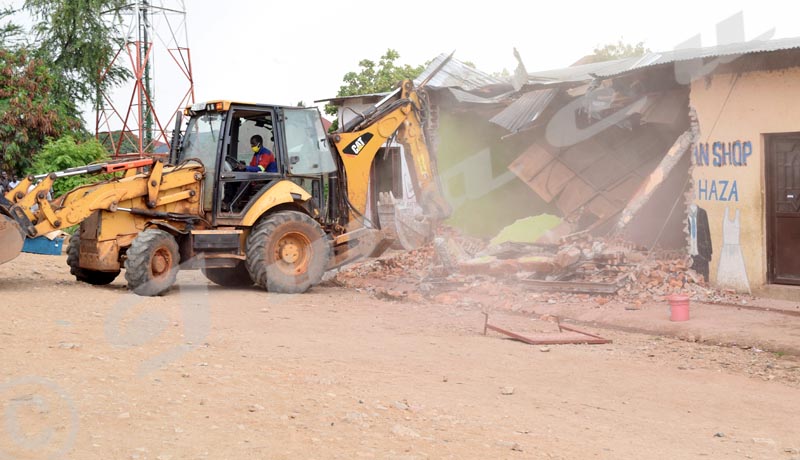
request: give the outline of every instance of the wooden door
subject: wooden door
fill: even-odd
[[[800,285],[800,133],[772,135],[767,138],[766,172],[767,176],[767,208],[768,278],[770,283]]]

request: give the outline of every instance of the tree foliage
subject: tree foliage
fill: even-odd
[[[510,80],[512,75],[507,68],[503,68],[501,71],[492,73],[491,76],[500,80],[506,81]]]
[[[122,67],[116,66],[110,69],[101,80],[101,75],[109,66],[122,44],[115,36],[114,24],[122,19],[114,10],[127,3],[123,0],[25,0],[24,8],[29,11],[38,22],[33,29],[41,55],[47,59],[53,70],[60,76],[59,83],[55,89],[58,97],[75,102],[94,101],[97,105],[99,91],[122,82],[131,74]]]
[[[47,138],[56,138],[66,134],[73,133],[80,129],[80,120],[70,115],[70,105],[54,97],[53,89],[56,85],[57,78],[43,60],[30,57],[25,50],[14,51],[0,48],[0,146],[2,153],[0,160],[0,169],[17,172],[21,172],[29,166],[35,153],[45,142]]]
[[[71,136],[67,135],[57,140],[48,142],[36,156],[32,166],[28,169],[27,174],[42,174],[109,160],[109,156],[105,148],[95,139],[91,138],[83,142],[78,142]],[[109,175],[79,175],[56,179],[54,183],[54,196],[57,197],[69,191],[78,186],[107,179]]]
[[[138,137],[133,133],[129,131],[124,132],[120,130],[109,132],[99,132],[97,138],[110,155],[114,155],[118,153],[128,153],[139,152]]]
[[[7,49],[15,49],[24,39],[23,35],[24,31],[20,25],[13,22],[9,19],[17,12],[15,10],[9,7],[0,7],[0,47]]]
[[[97,99],[101,74],[107,67],[120,45],[114,38],[114,18],[102,13],[124,4],[124,0],[25,0],[22,11],[0,6],[0,169],[19,174],[29,169],[46,141],[68,135],[81,138],[88,134],[83,130],[78,103]],[[16,14],[26,11],[37,21],[29,34],[13,21]],[[113,68],[104,81],[107,86],[120,81],[128,72]],[[42,170],[51,171],[59,166],[44,164]]]
[[[400,56],[396,50],[389,48],[376,64],[373,60],[364,59],[359,62],[359,71],[353,71],[346,73],[343,79],[344,84],[339,89],[337,97],[377,93],[391,91],[402,80],[415,78],[424,70],[424,66],[396,65],[395,62]],[[338,112],[336,107],[330,104],[325,107],[325,112],[330,115],[334,115]]]
[[[618,42],[596,47],[593,51],[593,61],[597,62],[640,56],[651,51],[644,46],[644,42],[639,42],[634,44],[624,43],[621,39]]]

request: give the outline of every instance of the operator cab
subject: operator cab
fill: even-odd
[[[253,198],[268,188],[274,182],[282,177],[283,163],[278,157],[275,145],[275,110],[270,108],[249,109],[234,107],[229,112],[222,148],[224,155],[217,159],[221,170],[217,191],[214,197],[218,198],[216,210],[220,213],[234,215],[241,214],[253,200]],[[256,158],[256,153],[251,148],[251,142],[254,138],[259,139],[261,150],[266,158],[259,163]],[[257,168],[262,163],[262,168]]]
[[[328,217],[330,197],[328,193],[330,181],[336,180],[337,167],[322,124],[319,109],[312,108],[274,106],[220,102],[197,104],[187,111],[190,116],[183,139],[183,145],[177,160],[192,158],[200,159],[206,168],[206,178],[215,178],[204,183],[204,209],[224,221],[240,220],[254,204],[273,186],[283,180],[290,180],[305,189],[312,197],[311,206],[319,211],[323,220]],[[243,170],[253,161],[254,153],[250,141],[257,135],[263,140],[263,146],[272,153],[274,161],[265,170],[249,171]]]

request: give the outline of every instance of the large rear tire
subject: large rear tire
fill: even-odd
[[[332,249],[327,236],[318,223],[306,214],[295,211],[281,211],[260,220],[254,227],[247,241],[247,254],[246,265],[252,279],[258,286],[265,287],[269,292],[288,293],[301,293],[306,291],[312,286],[319,283],[331,259]]]
[[[244,262],[243,262],[232,268],[203,268],[202,272],[209,280],[218,285],[226,287],[244,287],[251,286],[254,284]]]
[[[133,241],[127,252],[127,258],[125,264],[126,271],[125,276],[129,287],[134,293],[144,296],[154,296],[165,292],[174,284],[179,267],[180,257],[178,245],[175,239],[171,234],[159,229],[147,229],[140,233]]]
[[[80,245],[79,228],[74,235],[69,238],[67,253],[67,263],[70,267],[70,273],[79,281],[94,285],[107,285],[114,281],[119,274],[120,270],[109,272],[80,268]]]

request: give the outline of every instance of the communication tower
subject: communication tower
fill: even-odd
[[[101,81],[115,65],[129,70],[133,78],[119,87],[108,89],[101,93],[96,110],[96,137],[105,145],[111,147],[114,156],[126,154],[165,154],[168,149],[169,139],[175,120],[175,113],[194,102],[194,89],[186,17],[185,1],[181,0],[138,0],[106,13],[116,23],[121,45],[110,64],[101,75]]]

